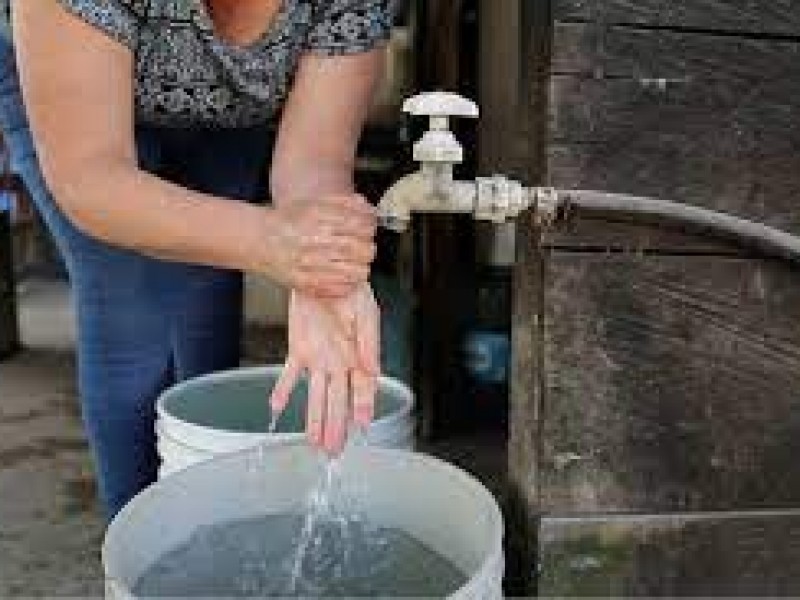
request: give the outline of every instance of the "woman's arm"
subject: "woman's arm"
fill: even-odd
[[[133,59],[130,50],[65,11],[55,0],[27,0],[15,3],[13,14],[16,44],[25,98],[44,174],[58,204],[80,229],[109,243],[164,258],[253,271],[269,275],[288,285],[341,294],[364,279],[365,257],[371,256],[371,237],[374,230],[374,216],[357,202],[343,198],[325,200],[317,210],[271,210],[194,192],[152,176],[138,168],[133,134]],[[319,233],[323,228],[331,233],[323,240]]]
[[[285,107],[273,160],[271,180],[273,200],[280,204],[309,200],[327,193],[352,193],[354,189],[353,177],[357,145],[376,90],[383,74],[384,50],[378,49],[371,52],[339,57],[327,57],[308,54],[302,59],[293,88]]]
[[[349,56],[325,57],[309,54],[302,60],[292,92],[285,108],[273,161],[271,183],[274,202],[282,206],[305,203],[325,194],[352,193],[356,149],[384,64],[383,49]],[[306,433],[312,442],[334,453],[340,452],[346,438],[348,423],[353,420],[363,426],[371,421],[379,371],[379,312],[370,288],[365,284],[350,296],[336,300],[323,300],[297,292],[292,294],[289,327],[290,348],[285,370],[272,396],[272,407],[279,411],[285,406],[300,374],[307,370],[310,382]]]

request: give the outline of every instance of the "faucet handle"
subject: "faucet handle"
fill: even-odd
[[[413,156],[415,161],[423,163],[438,163],[455,164],[463,161],[463,148],[450,129],[449,118],[454,117],[478,118],[479,114],[479,107],[472,101],[453,93],[441,91],[418,94],[406,100],[403,105],[403,111],[414,116],[426,116],[430,118],[429,129],[419,141],[414,145]]]
[[[453,93],[441,91],[434,91],[417,95],[407,99],[403,105],[403,111],[414,116],[445,117],[458,117],[477,118],[479,114],[479,108],[477,104],[468,99]]]

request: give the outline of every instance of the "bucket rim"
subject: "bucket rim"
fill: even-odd
[[[203,384],[211,382],[220,383],[241,378],[278,376],[283,369],[283,365],[272,364],[260,366],[239,367],[218,371],[190,378],[169,387],[160,394],[156,402],[156,414],[170,432],[172,439],[177,439],[173,427],[192,432],[190,436],[212,436],[221,440],[250,440],[255,443],[268,432],[250,432],[226,430],[196,423],[177,416],[168,410],[166,404],[174,397]],[[385,390],[401,399],[402,403],[400,409],[374,420],[370,426],[377,428],[390,427],[409,418],[416,404],[414,392],[407,384],[397,379],[382,374],[379,379],[379,390]],[[268,403],[268,398],[265,394],[264,403]]]
[[[154,426],[156,434],[157,443],[163,441],[198,454],[217,456],[234,453],[247,450],[252,449],[262,443],[269,442],[267,446],[275,446],[283,444],[289,444],[304,441],[306,433],[302,432],[279,433],[271,434],[266,433],[262,434],[252,434],[247,438],[251,438],[247,445],[237,449],[224,451],[213,449],[204,448],[180,438],[174,435],[172,431],[165,425],[161,419],[157,419]],[[242,443],[246,443],[243,439]]]
[[[242,441],[243,447],[230,450],[221,450],[204,448],[186,441],[175,436],[158,418],[154,426],[156,434],[157,444],[166,443],[197,454],[216,456],[244,451],[257,447],[261,443],[267,443],[268,446],[306,442],[307,438],[305,432],[291,432],[285,433],[263,434],[257,439],[253,439],[248,442]],[[381,443],[402,440],[413,440],[414,430],[414,423],[409,423],[387,434],[381,431],[372,431],[368,433],[367,438],[368,444],[377,447],[385,447],[380,445]]]
[[[425,453],[412,450],[364,446],[353,449],[359,452],[382,456],[388,459],[404,457],[417,463],[431,465],[447,473],[462,485],[469,488],[482,505],[488,509],[491,529],[497,532],[493,537],[482,561],[462,587],[455,591],[452,596],[457,598],[468,597],[480,586],[480,582],[498,568],[497,561],[504,561],[503,543],[505,535],[505,523],[497,499],[483,483],[464,469],[442,459]],[[290,443],[283,443],[261,450],[252,448],[217,456],[206,461],[194,464],[163,479],[158,480],[141,491],[124,506],[106,527],[100,553],[104,578],[107,583],[124,592],[132,598],[130,590],[111,569],[108,560],[109,548],[116,536],[115,531],[140,511],[144,510],[141,503],[159,493],[159,489],[168,486],[181,486],[181,478],[189,477],[189,471],[198,471],[204,469],[215,469],[226,462],[239,463],[246,455],[255,455],[261,452],[285,451],[302,448],[304,444]]]

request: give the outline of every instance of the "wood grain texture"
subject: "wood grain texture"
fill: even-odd
[[[797,271],[780,263],[735,258],[577,254],[556,252],[549,260],[546,278],[545,307],[544,408],[535,393],[530,395],[527,413],[542,415],[541,432],[541,458],[529,468],[538,471],[536,495],[545,514],[608,511],[669,511],[800,506],[800,386],[800,289]],[[517,321],[520,327],[529,327],[521,314]]]
[[[545,597],[645,597],[656,596],[679,597],[761,597],[796,596],[800,591],[800,511],[711,513],[708,514],[635,515],[623,517],[599,515],[592,518],[542,519],[540,540],[541,574],[538,591]]]
[[[514,325],[515,376],[512,395],[511,473],[531,520],[543,515],[538,540],[529,543],[527,558],[531,572],[541,557],[540,594],[557,596],[682,595],[799,593],[797,568],[800,534],[799,520],[723,520],[707,513],[701,521],[679,513],[668,526],[653,524],[666,513],[764,509],[797,510],[800,499],[800,288],[798,271],[701,237],[627,223],[585,220],[545,237],[544,244],[529,229],[522,233]],[[541,150],[544,180],[557,187],[605,190],[675,200],[736,214],[800,233],[800,10],[789,1],[552,0],[552,13],[537,11],[530,32],[550,29],[551,46],[530,57],[531,90],[545,83],[528,104],[528,123],[543,123],[541,137],[531,147]],[[632,515],[609,519],[611,526],[601,521],[608,512]]]
[[[800,209],[796,200],[800,192],[800,93],[800,44],[781,42],[626,29],[608,31],[599,42],[595,28],[585,25],[564,25],[556,28],[553,70],[550,89],[548,162],[550,183],[557,186],[625,192],[686,202],[747,217],[790,231],[800,232]]]
[[[518,256],[519,264],[525,265],[525,273],[518,269],[514,278],[514,302],[512,335],[511,394],[510,402],[508,459],[510,479],[513,485],[513,501],[507,536],[518,560],[517,570],[522,588],[519,593],[528,592],[535,577],[535,570],[529,566],[535,563],[536,547],[535,539],[539,505],[541,436],[544,417],[542,413],[544,385],[542,360],[544,356],[543,331],[544,297],[543,293],[544,255],[538,245],[539,233],[532,227],[520,226],[518,236],[519,249]],[[523,224],[532,225],[527,217],[523,217]]]
[[[678,28],[751,34],[789,36],[800,36],[800,12],[794,0],[681,0],[553,0],[553,14],[557,21],[599,21],[606,24],[631,24],[651,27]]]
[[[554,26],[551,71],[556,74],[568,74],[612,78],[662,78],[675,79],[691,77],[690,83],[709,77],[712,81],[768,81],[794,71],[790,58],[797,57],[799,40],[779,40],[756,37],[745,37],[667,30],[655,30],[632,27],[604,26],[593,23],[569,23],[555,22]]]
[[[693,235],[677,228],[635,222],[632,218],[623,216],[604,218],[595,215],[591,218],[574,215],[557,227],[543,232],[543,239],[542,243],[545,248],[559,250],[570,250],[608,254],[621,252],[643,256],[661,253],[670,253],[676,250],[685,255],[742,256],[753,256],[753,252],[734,243],[718,240],[705,236]]]
[[[479,55],[479,101],[481,112],[479,127],[478,168],[484,172],[508,172],[517,170],[516,159],[524,154],[517,151],[524,135],[519,126],[519,115],[527,112],[522,110],[520,86],[525,84],[519,78],[508,75],[519,73],[520,63],[523,59],[519,42],[520,38],[519,9],[517,0],[508,0],[500,6],[490,0],[484,0],[479,3],[479,21],[482,50]]]

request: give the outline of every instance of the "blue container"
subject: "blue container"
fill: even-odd
[[[488,331],[472,331],[467,334],[464,343],[465,363],[467,372],[478,382],[488,384],[503,384],[508,382],[510,357],[510,340],[508,334]]]
[[[17,202],[15,194],[6,190],[2,190],[0,193],[0,212],[8,213],[8,217],[11,223],[15,222],[17,215]]]

